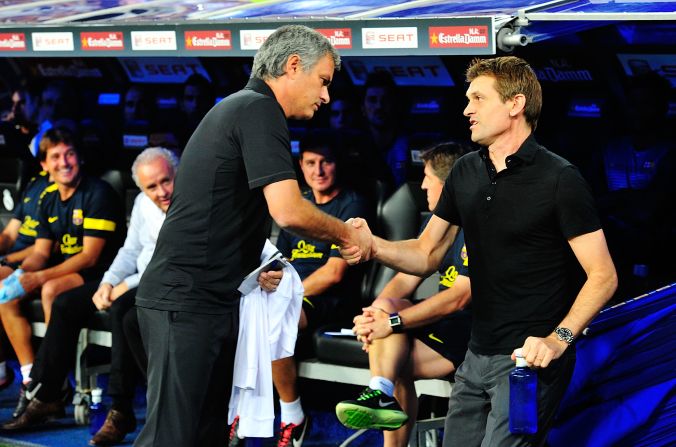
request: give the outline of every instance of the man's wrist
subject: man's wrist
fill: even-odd
[[[404,331],[404,324],[402,319],[398,312],[393,313],[389,314],[389,325],[392,330],[393,333],[403,333]]]

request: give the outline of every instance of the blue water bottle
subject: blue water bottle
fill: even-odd
[[[102,388],[94,388],[91,392],[91,402],[89,410],[90,434],[95,435],[104,424],[107,414],[106,408],[102,402]]]
[[[509,429],[512,434],[533,434],[537,432],[537,372],[528,367],[527,363],[522,354],[521,349],[515,350],[516,362],[516,367],[509,373],[510,393],[510,404]]]

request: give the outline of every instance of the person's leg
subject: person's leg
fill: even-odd
[[[16,354],[20,365],[22,366],[32,365],[34,361],[34,353],[31,342],[32,331],[29,323],[21,311],[19,300],[14,300],[6,303],[0,304],[0,317],[7,336]],[[29,381],[28,373],[22,382],[26,383]]]
[[[48,281],[43,284],[41,291],[41,297],[43,310],[45,318],[45,323],[49,324],[51,317],[52,305],[54,301],[58,296],[67,291],[84,284],[84,279],[79,273],[71,273]]]
[[[491,372],[491,387],[488,392],[491,397],[492,406],[486,428],[486,435],[483,445],[488,446],[538,446],[545,445],[547,434],[553,423],[554,418],[560,402],[566,390],[574,369],[575,359],[575,353],[574,348],[566,351],[562,357],[554,361],[546,368],[537,370],[538,374],[538,432],[534,435],[512,435],[509,430],[509,374],[513,369],[515,364],[509,355],[493,356]]]
[[[228,436],[226,424],[227,408],[232,382],[232,370],[237,339],[238,323],[238,306],[231,313],[220,315],[208,315],[182,312],[137,308],[140,329],[145,350],[148,354],[148,383],[146,424],[134,444],[138,447],[171,445],[176,447],[209,446],[224,446]]]
[[[412,402],[415,397],[415,390],[411,391],[413,385],[412,366],[409,359],[412,341],[407,334],[391,334],[385,338],[374,340],[369,347],[369,368],[371,372],[371,379],[368,388],[355,400],[342,401],[336,407],[336,412],[340,422],[351,428],[377,428],[391,430],[398,429],[409,419],[407,414],[400,405],[399,399],[394,399],[395,383],[400,377],[405,379],[398,390],[401,396],[412,410],[417,412],[417,403]],[[376,299],[372,305],[387,313],[397,312],[412,305],[409,301],[397,299]],[[391,440],[388,435],[386,443],[400,436],[394,436]]]
[[[114,445],[123,441],[127,433],[134,431],[136,427],[136,420],[133,408],[133,400],[137,381],[140,374],[137,366],[125,339],[123,329],[123,321],[126,314],[131,311],[135,312],[134,308],[136,289],[135,287],[120,296],[113,302],[108,311],[110,317],[112,338],[111,357],[111,368],[107,392],[113,401],[112,405],[106,417],[105,422],[89,442],[92,445]]]
[[[131,353],[140,372],[144,379],[147,379],[148,358],[144,347],[139,326],[137,311],[135,306],[127,311],[123,318],[123,326],[124,336]]]
[[[446,417],[443,440],[443,447],[477,447],[481,445],[486,429],[486,422],[491,406],[491,402],[484,385],[482,371],[489,366],[488,360],[477,355],[468,349],[464,361],[456,371],[454,384],[449,401],[449,409]]]
[[[30,387],[35,399],[29,400],[25,391],[20,397],[17,407],[15,419],[3,425],[3,429],[10,430],[24,429],[40,423],[49,418],[62,416],[64,404],[63,399],[63,387],[68,371],[73,367],[78,337],[81,328],[85,326],[87,322],[96,309],[91,298],[97,286],[97,282],[91,282],[64,293],[56,298],[53,304],[53,318],[47,330],[35,360],[35,364],[30,374],[32,379]]]
[[[108,311],[110,317],[112,337],[111,358],[111,367],[107,393],[113,400],[112,408],[134,418],[132,404],[139,375],[139,371],[126,339],[123,326],[124,318],[129,311],[134,308],[136,289],[135,287],[120,296],[114,301]]]
[[[407,446],[414,424],[417,419],[418,399],[414,383],[414,379],[429,379],[444,378],[453,372],[455,368],[452,362],[416,338],[411,349],[411,361],[406,363],[414,369],[411,371],[409,366],[405,366],[401,371],[395,383],[395,397],[408,417],[407,423],[397,430],[383,432],[384,440],[384,447],[403,447]]]
[[[59,295],[54,301],[52,307],[52,318],[37,354],[31,376],[35,385],[42,384],[35,396],[44,402],[51,402],[61,398],[63,384],[69,371],[73,368],[77,347],[77,342],[81,328],[85,327],[96,309],[92,301],[92,297],[98,286],[98,282],[92,281]]]

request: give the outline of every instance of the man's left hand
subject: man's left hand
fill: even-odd
[[[25,272],[19,276],[18,280],[26,293],[30,293],[43,285],[45,282],[40,271],[36,272]]]
[[[537,337],[528,337],[525,341],[522,350],[523,355],[529,367],[546,368],[552,360],[558,359],[564,352],[568,346],[566,342],[558,339],[555,335],[551,335],[543,338]],[[512,353],[512,360],[516,360],[514,353]]]
[[[258,282],[262,289],[268,292],[274,292],[280,283],[283,276],[283,271],[281,270],[278,271],[272,270],[260,273],[258,278]]]

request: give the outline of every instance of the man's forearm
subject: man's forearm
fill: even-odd
[[[471,295],[469,278],[462,276],[458,276],[453,287],[440,292],[414,305],[403,310],[399,313],[404,324],[407,329],[421,327],[435,322],[452,313],[465,308],[471,299]]]
[[[312,239],[344,245],[349,243],[350,239],[349,227],[342,221],[321,211],[305,199],[301,199],[294,208],[292,215],[282,222],[278,222],[283,229],[297,235]]]
[[[77,273],[84,269],[94,266],[98,260],[98,256],[93,256],[87,253],[83,253],[81,252],[67,259],[61,263],[52,267],[42,270],[42,276],[45,281],[73,273]]]
[[[592,320],[600,311],[612,296],[617,288],[617,278],[614,270],[606,270],[589,275],[574,302],[569,312],[558,326],[570,329],[575,337],[579,336]]]

